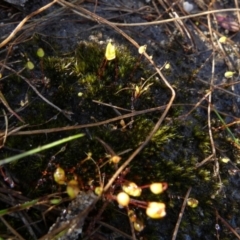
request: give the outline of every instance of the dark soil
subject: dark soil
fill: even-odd
[[[0,68],[1,78],[0,89],[8,104],[2,99],[0,122],[2,145],[0,151],[0,160],[78,133],[84,133],[85,137],[60,146],[27,157],[1,167],[0,209],[6,209],[36,198],[46,199],[51,193],[64,192],[66,187],[57,185],[53,180],[53,173],[58,165],[65,169],[69,179],[75,176],[80,184],[81,190],[87,192],[100,184],[96,165],[101,166],[106,160],[107,147],[98,140],[99,137],[117,153],[127,150],[119,164],[124,162],[139,145],[144,141],[155,125],[169,101],[171,93],[156,73],[154,69],[123,36],[116,32],[109,26],[90,20],[56,4],[44,12],[30,19],[9,43],[0,49]],[[162,195],[155,195],[145,188],[139,200],[146,201],[159,201],[165,203],[167,215],[163,219],[153,220],[147,217],[144,210],[137,206],[129,207],[136,212],[139,221],[144,222],[145,228],[140,232],[136,232],[136,239],[172,239],[173,234],[186,193],[191,188],[189,198],[197,199],[199,203],[196,208],[185,206],[176,239],[238,239],[240,222],[239,213],[239,201],[240,197],[239,184],[240,145],[239,140],[240,96],[239,73],[240,63],[239,52],[240,32],[227,31],[227,26],[213,18],[220,15],[210,15],[211,31],[209,29],[207,15],[186,19],[180,23],[172,22],[146,26],[140,24],[171,17],[165,10],[169,7],[180,16],[188,15],[182,9],[180,4],[171,5],[172,1],[148,1],[99,0],[95,6],[95,1],[84,1],[81,6],[112,22],[123,23],[139,23],[139,26],[119,27],[141,46],[146,44],[148,53],[165,76],[176,92],[176,97],[167,116],[161,126],[147,146],[131,161],[129,173],[121,178],[137,183],[139,187],[154,182],[168,182],[168,189]],[[103,198],[85,220],[83,231],[85,236],[100,227],[90,239],[129,239],[120,232],[133,236],[125,208],[120,210],[115,202],[111,200],[99,218],[97,217],[107,199]],[[30,210],[19,211],[3,216],[24,239],[38,239],[47,234],[50,227],[68,206],[68,201],[52,209],[48,201],[47,204],[34,205]],[[4,40],[24,17],[48,3],[47,0],[27,1],[23,7],[4,3],[0,3],[0,41]],[[111,38],[117,47],[116,59],[103,64],[106,45]],[[102,122],[135,111],[147,110],[161,107],[153,112],[114,121]],[[109,163],[100,168],[106,184],[116,170],[114,165]],[[4,223],[0,221],[0,239],[8,239],[14,234]],[[212,8],[236,8],[234,1],[224,1]],[[208,7],[200,1],[195,1],[194,13],[206,11]],[[59,111],[41,99],[34,89],[29,86],[29,82],[43,96],[63,111]],[[141,87],[145,81],[150,86],[136,98],[136,86]],[[237,13],[226,12],[228,18],[237,23]],[[36,56],[36,51],[40,48],[44,49],[45,55],[42,59]],[[96,164],[86,161],[86,155],[90,151]],[[30,60],[35,66],[33,70],[23,69]],[[111,191],[115,195],[120,191],[119,182],[115,182],[116,186]],[[10,112],[9,107],[23,119],[24,123]],[[226,43],[218,43],[221,36],[227,36]],[[233,77],[225,77],[225,72],[234,72]],[[63,128],[84,125],[67,131]],[[115,109],[101,103],[110,104],[119,108]],[[12,182],[7,180],[6,176],[14,182],[14,188],[10,186]],[[6,130],[11,133],[5,140]],[[94,218],[99,222],[93,226]],[[205,164],[201,164],[204,159],[208,159]],[[165,67],[168,62],[170,68]],[[63,200],[67,196],[62,194]]]

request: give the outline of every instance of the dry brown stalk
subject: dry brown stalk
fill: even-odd
[[[187,202],[189,196],[191,191],[192,187],[190,187],[187,192],[184,198],[184,199],[179,215],[177,222],[175,226],[174,232],[173,233],[172,240],[175,240],[177,236],[178,231],[183,215]]]
[[[48,8],[50,7],[58,1],[59,0],[52,0],[54,1],[46,5],[41,8],[40,8],[27,16],[22,20],[12,32],[5,40],[0,43],[0,48],[1,48],[11,41],[15,36],[22,28],[27,21],[36,15],[44,11]]]
[[[25,239],[11,226],[3,217],[0,217],[1,220],[4,224],[9,230],[11,232],[12,232],[13,235],[16,235],[14,236],[18,238],[16,239],[23,240]]]
[[[17,72],[13,69],[7,66],[8,65],[3,65],[0,61],[0,65],[5,67],[7,69],[13,72],[14,73],[26,82],[39,97],[48,104],[52,107],[54,108],[64,115],[67,119],[71,120],[70,116],[70,112],[69,114],[68,112],[61,109],[55,105],[47,99],[33,86],[29,80]],[[14,115],[16,116],[15,113]]]
[[[217,218],[221,220],[221,222],[235,235],[239,240],[240,238],[240,236],[234,228],[233,230],[233,228],[225,219],[220,216],[217,210],[216,209],[216,214]]]

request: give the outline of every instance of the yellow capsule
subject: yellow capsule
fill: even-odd
[[[95,190],[95,194],[97,195],[101,195],[103,191],[103,188],[99,186],[100,187],[96,187]]]
[[[126,127],[125,121],[122,119],[120,120],[120,124],[122,127]]]
[[[44,57],[45,54],[43,49],[41,48],[40,47],[37,51],[37,56],[41,58]]]
[[[165,208],[165,204],[160,202],[149,202],[146,211],[147,216],[149,216],[151,218],[156,219],[164,217],[166,214]]]
[[[142,221],[138,219],[136,219],[136,220],[133,224],[135,230],[139,232],[141,232],[144,228],[145,227],[143,221]]]
[[[143,54],[146,50],[147,49],[147,45],[142,45],[144,46],[140,46],[138,50],[139,54]]]
[[[129,204],[130,200],[130,198],[128,194],[124,192],[119,192],[121,193],[118,193],[117,197],[117,201],[119,205],[123,206],[127,206]]]
[[[198,201],[197,199],[192,198],[188,198],[187,201],[187,205],[191,207],[192,208],[196,208],[197,207],[199,202]]]
[[[67,190],[66,190],[70,198],[75,198],[78,194],[80,191],[78,183],[76,180],[70,180],[67,184]]]
[[[108,61],[112,60],[116,58],[116,52],[115,47],[112,43],[112,41],[108,41],[110,42],[108,43],[106,49],[105,56]]]
[[[65,175],[65,171],[60,167],[58,167],[55,171],[53,177],[54,175],[54,178],[55,182],[56,182],[61,185],[67,183],[65,182],[66,178]]]
[[[225,36],[221,36],[223,37],[219,38],[218,42],[221,43],[226,43],[227,37]]]
[[[111,157],[110,162],[117,164],[121,159],[122,158],[116,155]]]
[[[168,184],[164,182],[165,183],[154,183],[150,185],[150,189],[152,193],[157,194],[159,194],[166,190],[168,186]]]
[[[135,98],[139,97],[140,93],[140,89],[137,85],[135,88],[134,98]]]
[[[168,62],[165,66],[165,70],[166,68],[167,70],[171,68],[170,62],[169,64]]]
[[[224,163],[227,163],[231,160],[227,157],[222,157],[220,160]]]
[[[228,71],[226,72],[225,72],[224,76],[226,77],[224,78],[229,78],[233,77],[233,76],[235,73],[236,72]]]
[[[131,222],[135,222],[137,218],[137,217],[134,211],[132,210],[128,210],[128,216]]]
[[[26,64],[26,67],[30,70],[34,69],[34,64],[30,61],[29,60]]]
[[[125,192],[131,196],[137,197],[141,195],[142,189],[139,187],[133,182],[125,182],[122,187],[122,188]]]

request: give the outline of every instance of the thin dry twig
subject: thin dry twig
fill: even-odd
[[[0,90],[0,100],[8,110],[10,113],[14,115],[17,119],[23,123],[24,123],[24,120],[16,113],[12,110],[4,96]]]
[[[108,224],[101,221],[98,221],[99,225],[100,223],[101,225],[106,227],[118,233],[120,234],[118,235],[121,235],[125,238],[132,240],[134,240],[132,237],[127,234],[123,232],[118,229],[114,228],[116,227],[111,226]]]
[[[198,168],[209,162],[209,160],[215,160],[212,158],[216,157],[212,154],[206,158],[201,162],[196,164],[195,167]]]
[[[178,231],[183,215],[187,202],[189,196],[191,191],[192,187],[190,187],[187,192],[184,199],[179,215],[177,222],[175,226],[174,232],[173,233],[172,240],[175,240],[177,236]]]
[[[239,240],[240,238],[240,236],[233,228],[227,221],[220,216],[217,210],[216,211],[216,215],[219,220],[221,220],[221,222],[235,235]]]
[[[101,102],[97,100],[92,100],[92,102],[96,103],[101,105],[110,107],[116,110],[118,110],[116,109],[124,111],[128,112],[132,112],[132,110],[119,107],[114,105]],[[119,116],[122,114],[118,114]]]
[[[6,65],[4,65],[4,67],[11,71],[24,80],[32,89],[40,98],[52,107],[59,111],[61,113],[69,120],[71,120],[71,119],[68,112],[64,110],[61,109],[55,105],[47,99],[32,85],[28,79],[23,76],[13,69]],[[0,61],[0,65],[3,66],[3,65]]]
[[[131,228],[132,238],[133,240],[137,240],[135,232],[134,225],[132,224],[134,224],[130,219],[129,217],[129,223]]]
[[[0,48],[1,48],[11,41],[17,33],[18,32],[22,29],[23,25],[30,19],[36,15],[44,11],[48,8],[50,7],[58,1],[59,0],[53,0],[52,2],[42,7],[25,17],[17,26],[12,32],[5,40],[0,43]]]
[[[200,13],[192,14],[186,16],[182,16],[169,19],[160,20],[148,22],[130,23],[120,23],[112,22],[110,23],[116,26],[128,26],[126,27],[135,26],[142,26],[157,25],[159,24],[173,22],[177,20],[181,20],[193,18],[210,14],[214,13],[229,12],[239,12],[240,10],[240,8],[231,8],[227,9],[223,9],[213,10],[205,11]],[[84,14],[81,15],[84,17]]]
[[[1,220],[4,224],[13,234],[14,235],[18,238],[16,239],[24,240],[24,239],[11,225],[2,217],[0,217]]]
[[[238,12],[237,13],[238,23],[240,26],[240,13]],[[236,8],[239,8],[239,1],[237,0],[234,1],[235,3]]]
[[[211,114],[212,96],[212,90],[210,87],[210,93],[208,97],[208,128],[211,145],[212,151],[212,156],[214,159],[214,174],[215,176],[219,176],[219,164],[216,157],[216,151],[215,144],[213,138],[212,130],[211,125]],[[215,54],[213,51],[212,66],[212,75],[210,83],[210,85],[213,85],[215,70]]]
[[[196,49],[196,44],[195,44],[192,36],[190,31],[188,29],[186,25],[182,20],[177,20],[173,23],[175,23],[176,28],[180,31],[182,36],[187,36],[191,43],[191,49]],[[175,3],[173,7],[169,6],[169,1],[166,1],[167,6],[168,4],[168,9],[171,9],[171,13],[170,11],[169,15],[172,19],[173,18],[178,18],[179,16],[176,11],[175,12],[173,8],[176,4]],[[158,1],[161,2],[164,7],[167,8],[163,2],[164,1],[160,0]],[[181,7],[179,5],[180,10],[183,12]]]
[[[8,128],[8,120],[6,112],[5,113],[4,109],[2,109],[4,117],[5,123],[5,132],[3,138],[3,140],[0,147],[1,148],[4,146],[7,138],[7,133],[9,129]]]
[[[178,117],[181,118],[185,117],[183,118],[185,118],[189,116],[194,110],[200,106],[203,101],[207,99],[207,98],[211,93],[211,91],[210,91],[206,93],[194,106],[190,111],[182,116]]]
[[[19,129],[8,133],[8,136],[21,135],[43,134],[65,131],[74,130],[78,129],[94,127],[104,125],[113,122],[121,120],[121,119],[130,118],[130,117],[139,115],[152,112],[163,110],[167,107],[166,106],[165,104],[164,106],[162,106],[154,108],[132,112],[124,115],[119,116],[106,120],[94,123],[85,124],[81,125],[70,126],[62,127],[47,129],[36,130],[26,131],[18,131]],[[24,125],[24,127],[27,127],[29,125]]]
[[[240,95],[235,93],[233,93],[223,88],[224,87],[227,87],[233,85],[239,84],[239,82],[236,82],[228,84],[223,83],[225,84],[215,85],[211,85],[212,90],[213,89],[216,89],[226,93],[233,96],[238,97],[240,97]],[[206,81],[199,79],[196,80],[199,81],[204,84],[209,85],[210,85],[210,83]],[[222,85],[223,87],[221,87]]]

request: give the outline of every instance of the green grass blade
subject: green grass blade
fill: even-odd
[[[25,203],[21,204],[18,205],[7,209],[0,210],[0,216],[5,216],[3,215],[9,214],[14,212],[23,210],[31,207],[37,204],[38,203],[38,199],[30,201],[29,201]]]
[[[62,139],[43,146],[38,147],[36,148],[25,152],[8,158],[0,160],[0,166],[6,164],[20,159],[28,156],[45,150],[56,146],[64,143],[84,136],[84,134],[78,134],[76,135],[75,135],[65,138]]]
[[[224,126],[233,140],[236,144],[239,144],[238,139],[237,140],[232,132],[227,126],[225,122],[221,116],[216,109],[213,109],[213,110],[217,116]]]

